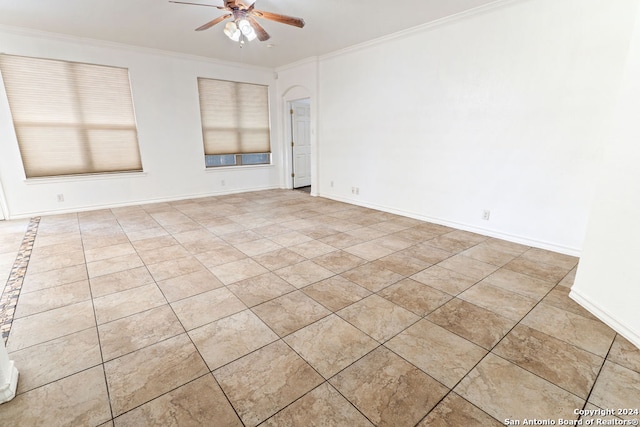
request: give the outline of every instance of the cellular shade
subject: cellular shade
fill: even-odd
[[[0,69],[5,86],[24,167],[27,178],[65,175],[136,171],[142,171],[128,70],[121,68],[55,60],[8,55],[0,55]]]
[[[270,153],[270,132],[268,90],[267,86],[210,79],[198,78],[198,85],[203,132],[205,155],[245,154],[260,153]]]

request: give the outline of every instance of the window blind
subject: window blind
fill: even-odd
[[[260,85],[208,79],[198,77],[198,85],[203,132],[205,155],[247,154],[258,153],[270,153],[270,133],[268,87]]]
[[[65,175],[134,171],[142,171],[128,70],[121,68],[55,60],[8,55],[2,54],[0,58],[0,66],[26,175],[28,178]]]

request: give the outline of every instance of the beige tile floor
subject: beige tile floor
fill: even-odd
[[[0,426],[146,426],[150,425],[263,426],[475,426],[504,425],[505,419],[577,419],[573,409],[639,408],[640,404],[640,351],[568,298],[578,259],[462,231],[290,191],[261,192],[45,217],[41,221],[7,344],[21,375],[16,399],[0,406]],[[9,221],[0,226],[0,272],[5,281],[28,221]]]

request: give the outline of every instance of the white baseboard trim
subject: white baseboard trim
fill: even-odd
[[[318,194],[318,196],[346,203],[378,210],[407,217],[437,224],[496,238],[533,247],[573,256],[580,257],[581,253],[581,249],[557,244],[540,240],[515,235],[462,223],[428,216],[413,212],[394,208],[382,205],[375,204],[338,196],[326,194]]]
[[[602,309],[595,303],[587,297],[579,292],[578,290],[572,289],[569,294],[570,298],[575,301],[595,316],[629,341],[638,348],[640,348],[640,333],[634,330],[621,321],[617,320],[615,316]]]
[[[38,216],[54,215],[108,209],[140,205],[169,202],[184,200],[219,196],[269,190],[280,189],[276,184],[276,186],[256,187],[241,189],[234,189],[204,193],[146,199],[135,201],[97,205],[92,205],[45,211],[38,211],[23,213],[12,215],[9,219],[20,219]]]

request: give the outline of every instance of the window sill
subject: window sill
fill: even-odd
[[[239,165],[223,166],[211,167],[205,168],[205,172],[223,171],[232,170],[241,170],[256,169],[260,169],[275,168],[275,164],[261,164],[259,165]]]
[[[57,183],[72,182],[92,181],[99,180],[126,179],[131,178],[140,178],[148,176],[146,172],[118,172],[114,173],[97,174],[77,175],[57,176],[49,177],[27,178],[23,181],[28,185],[35,184]]]

